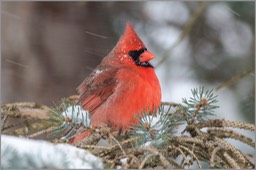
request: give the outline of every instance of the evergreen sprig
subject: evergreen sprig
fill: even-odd
[[[214,109],[218,108],[220,106],[214,105],[218,102],[217,99],[217,95],[215,95],[213,89],[211,90],[205,90],[204,87],[200,87],[191,90],[192,94],[192,97],[188,98],[190,99],[188,100],[184,98],[183,97],[182,101],[186,106],[182,108],[184,113],[186,113],[184,115],[186,118],[187,123],[190,124],[197,122],[203,121],[208,119],[207,116],[212,116],[214,111]]]
[[[81,133],[79,129],[85,129],[91,127],[91,116],[89,111],[84,111],[81,105],[77,105],[76,103],[72,102],[68,102],[65,100],[63,100],[63,103],[58,107],[52,109],[51,120],[59,122],[60,126],[58,126],[60,127],[49,135],[54,136],[60,135],[64,137],[60,138],[65,141],[67,141]]]
[[[171,131],[180,124],[181,124],[182,118],[178,113],[178,112],[171,113],[170,111],[172,107],[173,106],[169,106],[166,109],[166,105],[161,105],[158,110],[157,114],[150,115],[147,113],[143,113],[140,117],[135,115],[135,116],[139,121],[139,123],[133,126],[132,127],[130,132],[131,136],[140,136],[140,139],[137,144],[139,145],[152,146],[159,147],[163,145],[168,139],[168,137]]]
[[[205,90],[204,87],[200,87],[191,90],[193,96],[188,99],[183,98],[183,103],[186,105],[177,104],[173,104],[169,105],[165,103],[160,106],[158,110],[152,116],[147,113],[143,113],[140,117],[135,115],[139,122],[137,125],[132,126],[131,135],[134,136],[140,136],[141,139],[138,144],[141,145],[152,145],[156,147],[159,147],[166,142],[173,129],[177,126],[185,122],[188,124],[191,124],[206,120],[207,120],[207,116],[213,115],[214,109],[218,108],[218,106],[214,105],[217,101],[217,95],[214,94],[213,90]],[[172,107],[175,109],[171,111]]]

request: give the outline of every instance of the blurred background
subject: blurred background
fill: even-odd
[[[144,42],[149,50],[157,56],[152,63],[154,65],[162,87],[163,101],[176,102],[180,103],[183,98],[191,96],[190,89],[203,86],[208,89],[217,88],[224,84],[217,92],[220,107],[215,114],[219,117],[231,120],[237,120],[245,122],[254,123],[255,117],[255,89],[255,76],[254,72],[255,58],[255,2],[191,2],[169,1],[133,2],[10,2],[4,1],[1,7],[1,38],[2,42],[1,51],[1,95],[3,103],[33,101],[50,106],[61,103],[61,98],[76,94],[76,88],[114,47],[124,29],[126,21],[130,20],[135,30]]]

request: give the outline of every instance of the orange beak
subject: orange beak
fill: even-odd
[[[144,51],[140,56],[139,58],[140,62],[147,62],[151,60],[155,57],[152,53],[148,51]]]

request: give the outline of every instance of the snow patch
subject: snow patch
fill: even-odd
[[[91,127],[91,121],[90,112],[88,110],[84,110],[81,105],[75,105],[68,107],[63,113],[62,111],[62,115],[66,118],[70,118],[73,123],[79,123],[77,124],[81,123],[86,127]]]
[[[120,162],[123,164],[127,164],[128,158],[124,158],[120,159]]]
[[[95,72],[95,74],[99,74],[103,72],[103,70],[98,70],[98,68]]]
[[[1,168],[8,169],[6,168],[17,169],[50,169],[54,168],[59,169],[59,168],[72,169],[103,169],[103,164],[101,160],[86,150],[80,149],[68,144],[53,144],[49,142],[41,140],[35,140],[17,137],[15,136],[1,135]]]

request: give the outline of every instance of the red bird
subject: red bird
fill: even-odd
[[[154,112],[159,106],[161,102],[161,91],[158,79],[154,71],[154,67],[148,62],[155,57],[152,53],[148,51],[144,44],[135,32],[130,23],[127,22],[125,31],[114,48],[106,57],[104,57],[101,63],[92,73],[89,77],[85,79],[77,89],[80,95],[79,102],[85,110],[89,110],[91,114],[91,123],[93,127],[98,126],[102,127],[107,124],[116,130],[123,131],[127,131],[131,125],[138,122],[137,118],[133,115],[135,114],[139,116],[143,112]],[[84,134],[76,136],[73,140],[73,142],[79,140],[88,135]]]

